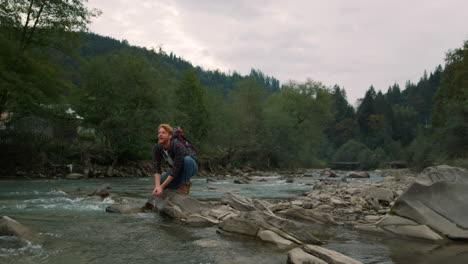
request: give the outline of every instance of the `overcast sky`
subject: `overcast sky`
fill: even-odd
[[[464,40],[468,40],[468,1],[462,0],[308,0],[301,1],[244,0],[88,0],[88,6],[100,9],[104,13],[89,26],[92,32],[121,40],[126,39],[130,44],[150,48],[162,47],[166,52],[172,52],[196,65],[207,69],[236,72],[248,74],[251,68],[259,69],[266,74],[277,78],[283,83],[289,80],[304,81],[310,78],[330,86],[336,83],[345,88],[351,104],[362,97],[371,84],[385,92],[390,85],[396,82],[403,88],[407,79],[416,83],[426,69],[430,73],[439,64],[444,64],[445,55],[448,50],[462,47]]]

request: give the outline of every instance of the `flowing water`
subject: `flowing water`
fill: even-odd
[[[0,215],[6,215],[18,221],[39,234],[39,241],[29,242],[6,236],[0,236],[0,263],[58,263],[198,263],[286,263],[286,250],[280,250],[275,245],[266,243],[248,237],[216,233],[217,227],[198,228],[185,226],[180,222],[152,213],[125,215],[106,213],[104,208],[123,197],[127,197],[139,200],[144,204],[153,187],[153,178],[133,178],[129,179],[107,178],[75,181],[63,180],[0,180]],[[438,247],[434,245],[379,237],[361,233],[341,227],[327,227],[316,225],[310,225],[315,235],[327,243],[324,246],[354,258],[364,263],[468,263],[468,259],[466,246]],[[232,192],[253,197],[268,199],[290,199],[310,190],[311,186],[300,182],[288,183],[275,176],[260,178],[251,184],[245,185],[234,184],[232,180],[209,182],[205,179],[194,179],[191,196],[200,200],[217,200],[226,192]],[[111,184],[111,197],[103,199],[86,195],[97,186],[106,183]]]

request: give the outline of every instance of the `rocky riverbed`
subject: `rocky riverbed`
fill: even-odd
[[[115,203],[106,208],[107,212],[127,214],[139,213],[145,210],[167,215],[179,221],[180,225],[196,228],[209,226],[216,227],[220,234],[242,236],[273,244],[281,250],[287,250],[287,263],[361,263],[340,253],[323,247],[327,242],[321,238],[320,231],[323,227],[340,229],[361,230],[369,234],[425,243],[431,248],[447,244],[459,244],[467,241],[466,231],[467,215],[463,209],[467,206],[466,188],[468,181],[468,171],[446,166],[430,167],[418,175],[406,170],[386,170],[370,172],[349,172],[326,170],[300,170],[288,172],[280,172],[235,171],[206,179],[209,188],[216,188],[216,183],[228,179],[245,188],[273,177],[285,182],[294,182],[310,188],[301,195],[291,199],[260,199],[230,192],[226,193],[219,199],[201,201],[189,196],[183,196],[167,190],[161,197],[150,197],[142,209],[141,199],[115,199]],[[111,186],[101,185],[90,191],[88,195],[102,197],[112,196]],[[462,256],[468,253],[467,247],[457,247],[456,254]]]

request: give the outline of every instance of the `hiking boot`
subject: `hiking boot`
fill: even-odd
[[[176,190],[177,192],[178,193],[184,195],[188,195],[190,191],[190,186],[191,188],[192,184],[191,182],[188,184],[183,183],[180,188]]]

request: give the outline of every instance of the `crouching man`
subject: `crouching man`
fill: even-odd
[[[186,195],[190,193],[190,188],[192,184],[190,180],[198,171],[198,166],[196,162],[189,154],[189,150],[184,145],[184,144],[177,140],[173,140],[173,128],[167,124],[161,124],[158,128],[158,142],[155,146],[153,152],[153,161],[155,172],[154,176],[155,178],[155,186],[153,194],[157,196],[161,194],[164,189],[176,190],[178,193]],[[165,160],[171,168],[171,170],[162,175],[161,166],[162,160]]]

